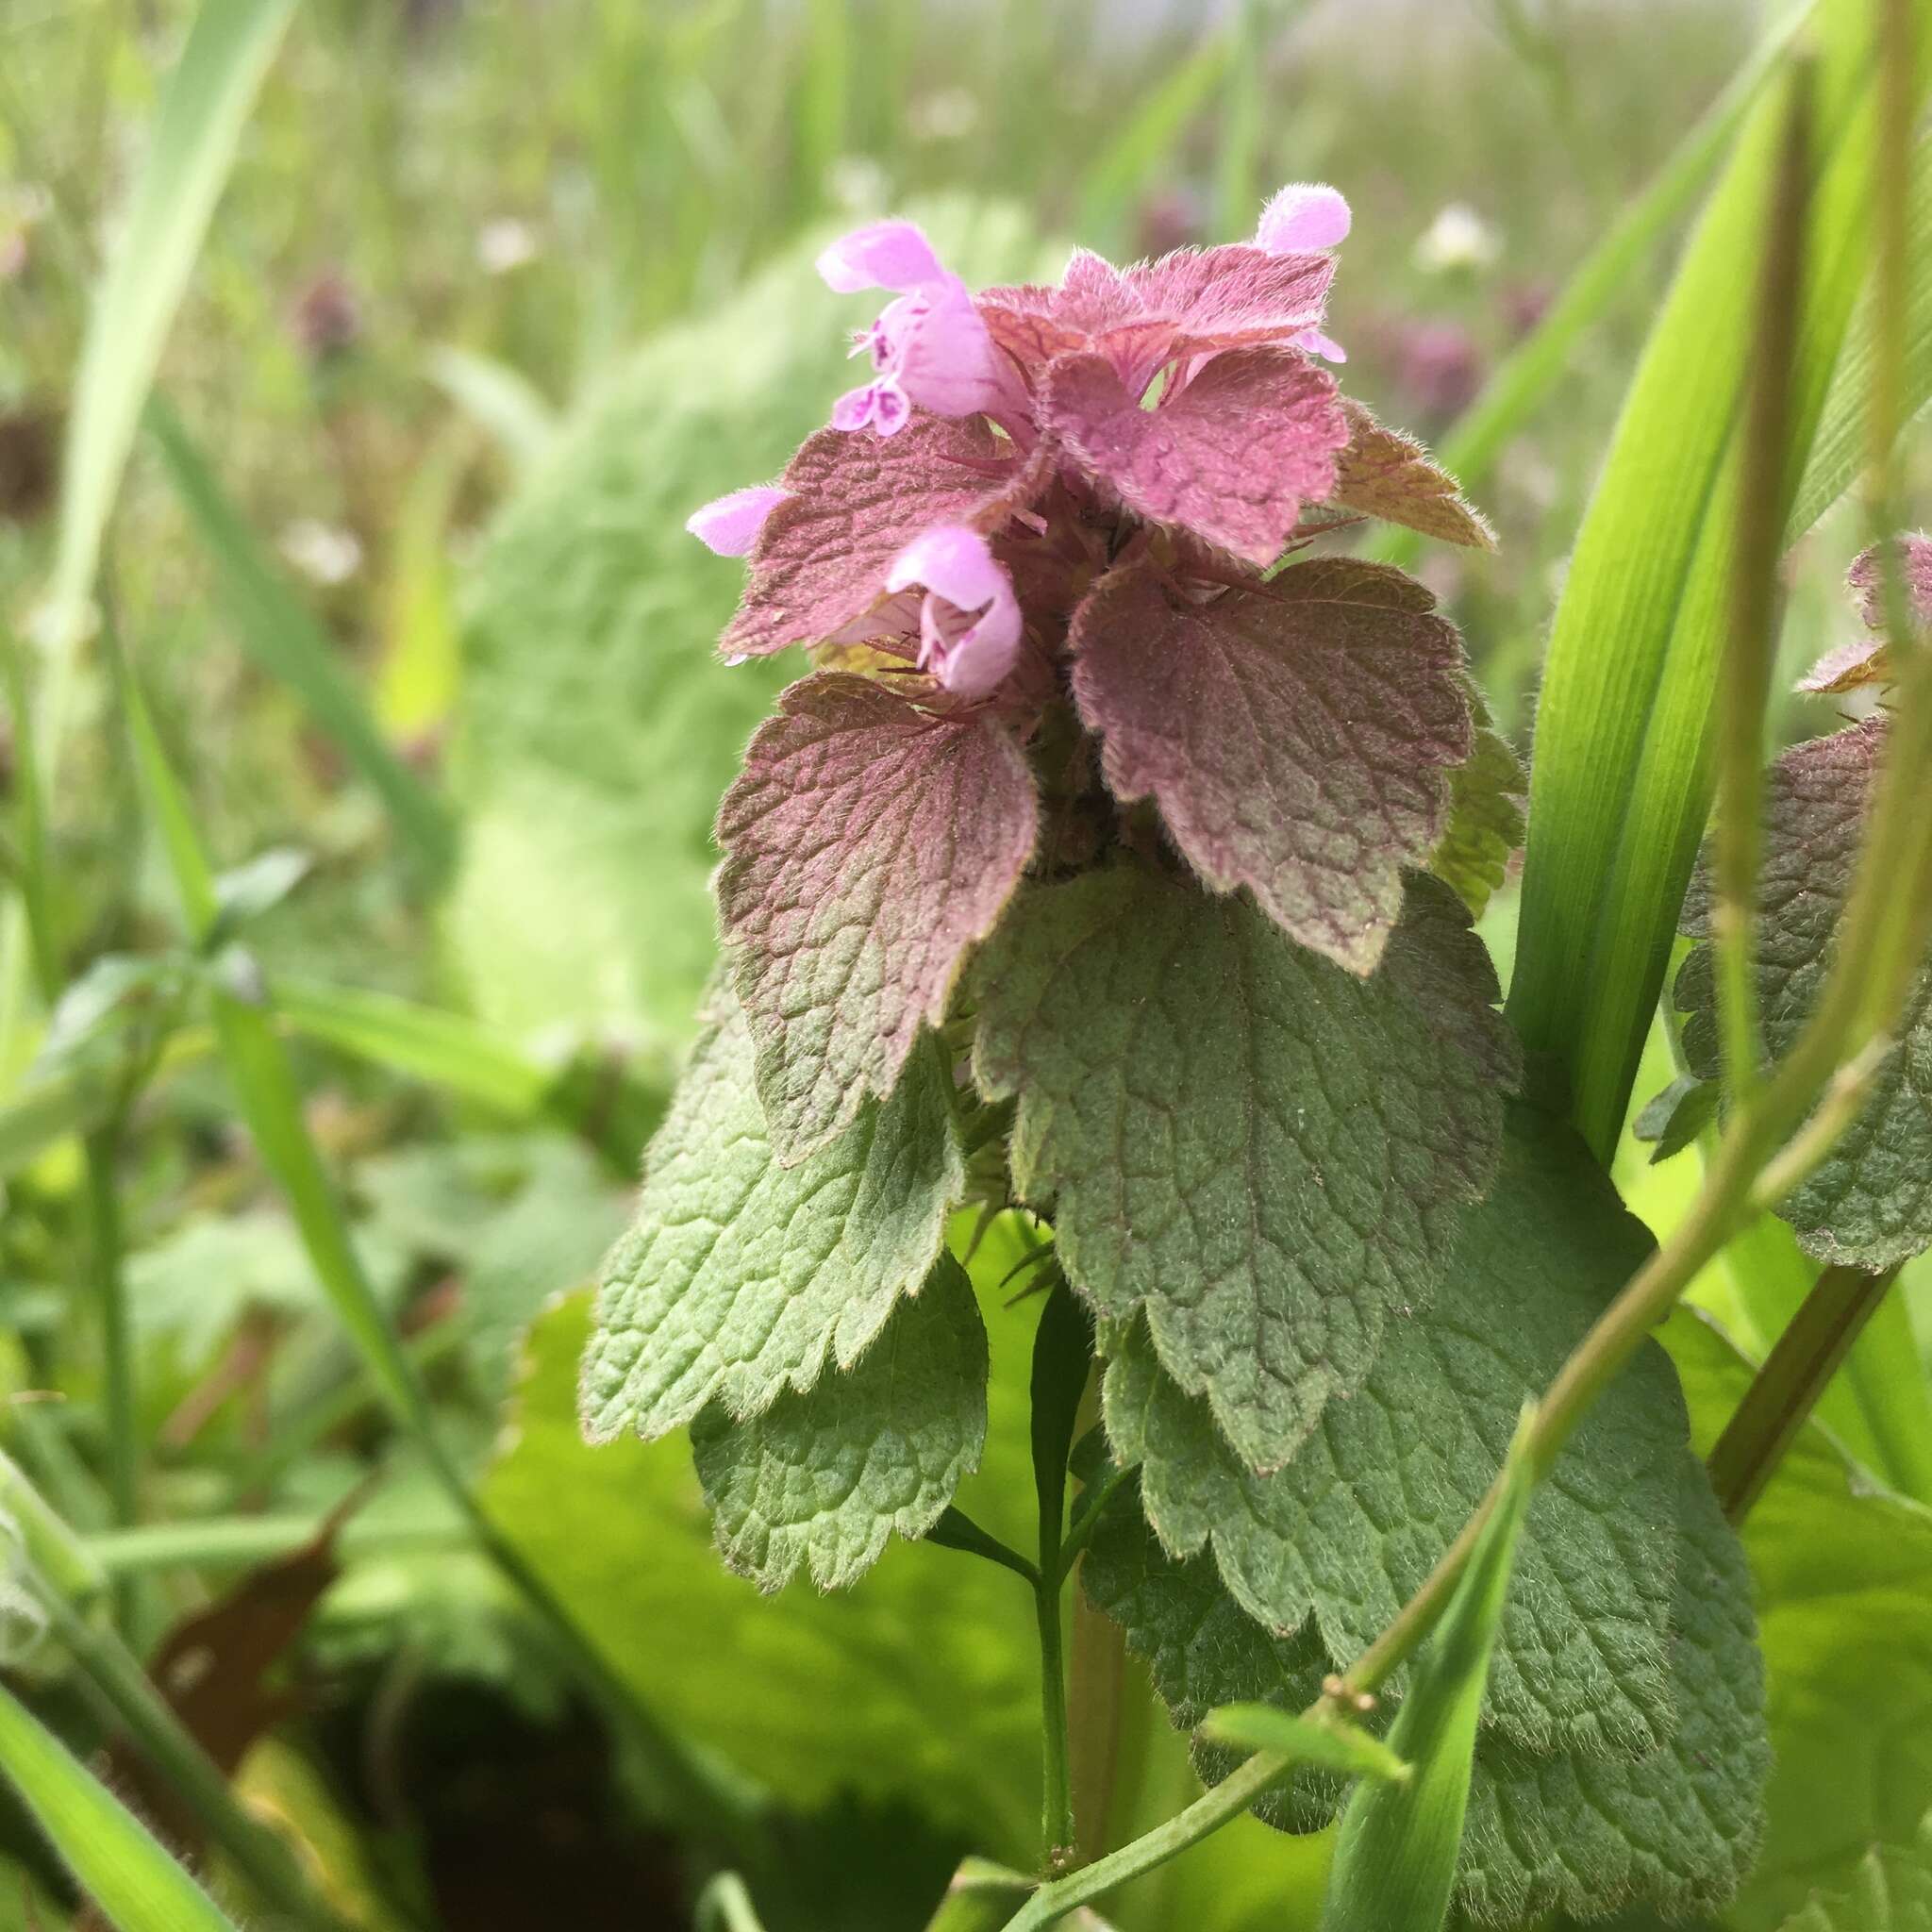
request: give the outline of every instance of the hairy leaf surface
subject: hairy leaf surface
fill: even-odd
[[[1512,745],[1491,727],[1478,701],[1477,723],[1471,755],[1450,774],[1450,806],[1447,827],[1429,860],[1429,869],[1451,885],[1479,920],[1492,894],[1504,885],[1511,858],[1524,842],[1527,776]]]
[[[1813,1008],[1835,959],[1837,935],[1864,829],[1869,797],[1888,733],[1880,717],[1791,748],[1774,762],[1767,780],[1765,858],[1760,883],[1757,986],[1766,1044],[1774,1060],[1790,1049]],[[1880,1271],[1932,1247],[1932,970],[1921,970],[1896,1030],[1898,1044],[1880,1067],[1864,1109],[1824,1161],[1777,1208],[1807,1252],[1819,1260]],[[1693,1071],[1714,1076],[1719,1067],[1712,958],[1706,946],[1689,958],[1677,981],[1676,1002],[1689,1014],[1683,1041]],[[1701,871],[1686,902],[1685,930],[1707,939],[1710,910],[1709,877]]]
[[[719,839],[727,855],[717,882],[724,935],[734,950],[734,979],[757,1041],[758,1082],[774,1144],[785,1165],[804,1158],[849,1124],[866,1096],[891,1093],[923,1022],[940,1023],[964,952],[991,930],[1025,867],[1037,836],[1038,811],[1026,761],[1009,734],[990,717],[933,717],[869,679],[835,673],[808,678],[785,692],[778,714],[759,730],[719,814]]]
[[[880,1557],[891,1532],[919,1540],[950,1503],[963,1476],[977,1467],[986,1433],[987,1338],[970,1281],[951,1255],[941,1254],[918,1296],[899,1303],[877,1338],[848,1371],[824,1375],[809,1391],[783,1392],[764,1413],[738,1424],[715,1405],[699,1413],[691,1429],[697,1472],[714,1516],[719,1545],[730,1565],[774,1591],[789,1581],[804,1561],[822,1589],[851,1585]]]
[[[1080,464],[1117,491],[1124,505],[1141,516],[1182,528],[1262,568],[1280,557],[1307,502],[1322,500],[1335,489],[1336,454],[1349,438],[1333,378],[1298,351],[1254,348],[1219,355],[1181,391],[1146,410],[1107,358],[1097,355],[1063,357],[1047,373],[1042,404],[1043,423]]]
[[[754,1081],[751,1035],[736,1000],[720,991],[664,1124],[647,1150],[636,1220],[604,1265],[593,1338],[581,1368],[583,1426],[594,1441],[630,1429],[653,1439],[691,1420],[710,1400],[741,1419],[767,1408],[785,1389],[808,1390],[830,1357],[849,1368],[884,1325],[900,1295],[916,1291],[940,1252],[946,1216],[962,1185],[962,1165],[937,1065],[916,1058],[890,1100],[866,1106],[851,1126],[808,1160],[786,1170],[774,1158]]]
[[[1627,1904],[1646,1904],[1670,1919],[1720,1908],[1731,1899],[1757,1849],[1761,1792],[1769,1760],[1763,1731],[1762,1681],[1740,1550],[1716,1507],[1699,1464],[1680,1450],[1672,1667],[1679,1721],[1670,1740],[1641,1758],[1533,1753],[1488,1729],[1478,1739],[1457,1895],[1458,1909],[1474,1925],[1522,1925],[1558,1910],[1594,1921]],[[1310,1634],[1275,1639],[1240,1611],[1205,1557],[1177,1561],[1166,1556],[1129,1501],[1117,1498],[1091,1546],[1084,1575],[1094,1603],[1124,1624],[1130,1647],[1145,1658],[1177,1725],[1192,1725],[1212,1703],[1256,1697],[1297,1710],[1314,1699],[1333,1660]],[[1332,1778],[1298,1776],[1256,1808],[1291,1830],[1317,1829],[1332,1816],[1341,1793]],[[1196,1754],[1205,1776],[1222,1776],[1234,1760],[1213,1749]]]
[[[1105,1413],[1119,1460],[1141,1463],[1144,1508],[1164,1544],[1177,1556],[1209,1547],[1229,1591],[1252,1618],[1286,1634],[1313,1617],[1329,1655],[1350,1657],[1368,1646],[1423,1581],[1485,1493],[1508,1447],[1524,1400],[1545,1387],[1603,1307],[1649,1254],[1652,1243],[1574,1136],[1520,1109],[1494,1191],[1468,1218],[1430,1304],[1391,1323],[1374,1367],[1350,1400],[1332,1403],[1292,1463],[1268,1476],[1247,1472],[1215,1429],[1205,1401],[1186,1396],[1159,1368],[1138,1332],[1108,1370]],[[1532,1504],[1486,1697],[1485,1723],[1536,1752],[1641,1755],[1664,1740],[1674,1722],[1666,1651],[1685,1411],[1668,1359],[1649,1346],[1594,1409]]]
[[[1405,526],[1426,536],[1463,546],[1491,550],[1496,546],[1493,533],[1484,517],[1463,497],[1455,477],[1436,464],[1422,444],[1402,432],[1380,425],[1364,406],[1348,400],[1343,406],[1350,428],[1350,440],[1339,458],[1333,501],[1344,509]]]
[[[1378,974],[1362,981],[1291,943],[1244,899],[1215,899],[1130,863],[1024,896],[976,961],[970,983],[979,1014],[974,1075],[990,1096],[1020,1096],[1010,1157],[1021,1197],[1053,1212],[1059,1256],[1073,1282],[1105,1317],[1123,1318],[1144,1307],[1161,1362],[1188,1392],[1207,1396],[1215,1419],[1250,1468],[1279,1467],[1310,1431],[1331,1396],[1357,1389],[1374,1362],[1391,1311],[1426,1300],[1450,1252],[1459,1214],[1489,1188],[1500,1148],[1504,1090],[1516,1076],[1515,1046],[1492,1008],[1494,975],[1463,909],[1441,883],[1420,877]]]
[[[753,549],[742,603],[719,645],[726,655],[766,655],[791,644],[822,641],[882,600],[888,567],[908,541],[937,524],[996,527],[1042,478],[1039,466],[1024,463],[978,417],[957,420],[918,412],[891,438],[823,429],[805,441],[779,479],[789,495],[769,516]]]
[[[1246,886],[1288,935],[1358,974],[1372,971],[1403,908],[1403,868],[1426,864],[1449,824],[1450,768],[1470,756],[1473,731],[1460,641],[1424,586],[1385,566],[1327,558],[1293,566],[1261,588],[1228,591],[1208,604],[1190,603],[1154,568],[1131,568],[1104,579],[1075,613],[1074,688],[1084,719],[1102,737],[1106,781],[1122,801],[1153,795],[1176,845],[1217,892]]]

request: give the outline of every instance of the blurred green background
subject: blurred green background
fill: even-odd
[[[313,1131],[348,1202],[364,1264],[428,1376],[444,1431],[506,1525],[655,1709],[806,1813],[763,1907],[772,1927],[915,1925],[963,1845],[1026,1858],[1037,1779],[1033,1638],[1018,1590],[949,1553],[897,1547],[850,1599],[761,1599],[716,1566],[682,1443],[581,1447],[570,1391],[587,1278],[610,1237],[712,958],[709,818],[743,741],[795,663],[721,667],[710,653],[740,575],[682,532],[697,503],[775,472],[841,389],[846,330],[868,318],[810,270],[824,237],[884,211],[914,213],[970,282],[1056,273],[1074,240],[1120,258],[1248,233],[1265,193],[1289,178],[1334,181],[1356,209],[1330,314],[1354,394],[1431,441],[1447,430],[1767,28],[1745,0],[1340,0],[1202,7],[991,0],[308,0],[272,68],[160,368],[177,457],[143,437],[110,536],[100,616],[134,663],[218,865],[296,853],[245,928],[249,950],[283,990]],[[147,1641],[365,1484],[334,1581],[290,1657],[304,1711],[246,1757],[243,1789],[292,1836],[336,1907],[368,1925],[682,1924],[677,1854],[530,1622],[463,1540],[412,1445],[391,1431],[193,1029],[175,1031],[115,1151],[144,1456],[138,1531],[110,1533],[84,1171],[75,1137],[8,1124],[0,1292],[0,1440],[125,1576]],[[0,10],[0,615],[33,670],[52,556],[58,451],[93,275],[115,239],[191,10],[178,0],[8,0]],[[1671,258],[1666,244],[1631,274],[1535,417],[1471,487],[1501,536],[1496,557],[1427,557],[1420,567],[1461,624],[1500,722],[1527,750],[1540,644],[1572,537]],[[128,986],[97,964],[179,945],[165,865],[141,816],[105,650],[84,651],[51,825],[62,974],[92,991],[60,1023],[83,1042],[174,1021],[166,972]],[[1321,1853],[1244,1824],[1121,1902],[1122,1926],[1279,1927],[1318,1881]],[[412,839],[286,672],[291,654],[326,657],[420,785],[435,837]],[[995,1439],[972,1507],[991,1526],[1023,1509],[1024,1305],[995,1329]],[[1829,521],[1794,569],[1790,654],[1805,660],[1849,630],[1837,582],[1857,535]],[[1124,1785],[1147,1824],[1189,1789],[1176,1744],[1142,1719]],[[47,1066],[46,1013],[30,1004],[0,1034],[12,1092]],[[25,1823],[0,1807],[0,1840],[35,1874],[42,1924],[66,1923]],[[1635,1204],[1661,1222],[1689,1179],[1628,1163]],[[89,1733],[58,1668],[28,1677],[43,1708]],[[425,1011],[477,1023],[410,1054],[397,1041]],[[0,1925],[25,1894],[0,1869]]]

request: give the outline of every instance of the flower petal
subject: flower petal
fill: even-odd
[[[686,522],[686,529],[719,556],[742,557],[751,550],[768,516],[790,492],[776,486],[753,486],[727,493],[695,510]]]
[[[1291,345],[1336,364],[1345,363],[1348,358],[1345,350],[1331,338],[1317,328],[1309,328],[1302,331],[1291,339]]]
[[[1338,245],[1349,233],[1352,217],[1347,202],[1338,191],[1324,184],[1295,183],[1283,187],[1265,206],[1257,231],[1257,244],[1272,255],[1325,249]]]
[[[919,226],[904,220],[887,220],[863,226],[829,245],[817,258],[818,271],[831,289],[843,294],[876,286],[904,292],[927,282],[946,279],[946,273]]]
[[[922,583],[928,592],[922,608],[920,662],[948,690],[967,699],[987,695],[1005,678],[1016,659],[1022,632],[1022,614],[1008,574],[993,556],[985,538],[968,526],[945,525],[927,530],[898,553],[887,575],[887,588],[895,592]]]

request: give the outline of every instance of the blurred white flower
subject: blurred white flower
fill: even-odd
[[[319,586],[334,587],[346,581],[359,571],[363,558],[362,545],[353,532],[305,517],[289,524],[281,533],[278,543],[282,556],[297,570]]]
[[[498,217],[486,223],[477,234],[476,255],[479,265],[490,275],[504,275],[526,264],[541,253],[539,236],[529,224],[516,217]]]
[[[851,155],[835,158],[826,169],[825,188],[828,198],[839,208],[851,214],[870,214],[885,208],[891,185],[882,166],[870,156]]]
[[[1416,243],[1413,258],[1417,267],[1428,273],[1446,273],[1484,268],[1496,260],[1503,245],[1500,232],[1467,203],[1456,202],[1444,207]]]
[[[970,135],[978,127],[982,115],[978,99],[967,89],[958,86],[941,89],[917,97],[908,105],[907,118],[908,130],[916,140],[927,142],[959,141]]]

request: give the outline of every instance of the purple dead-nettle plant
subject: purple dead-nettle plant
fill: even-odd
[[[1345,549],[1375,519],[1479,549],[1491,532],[1424,450],[1340,392],[1326,308],[1349,210],[1332,188],[1292,186],[1267,205],[1254,239],[1121,269],[1080,250],[1058,285],[968,290],[908,222],[861,228],[820,258],[831,289],[889,297],[856,342],[866,374],[777,477],[697,510],[692,533],[749,569],[720,650],[731,661],[803,646],[815,662],[755,737],[717,819],[724,964],[673,1109],[648,1154],[637,1222],[608,1263],[581,1384],[590,1434],[689,1427],[724,1557],[765,1586],[851,1583],[896,1533],[999,1556],[1041,1594],[1048,1858],[1074,1844],[1058,1598],[1077,1548],[1088,1596],[1123,1624],[1179,1723],[1230,1699],[1305,1703],[1394,1617],[1484,1495],[1529,1391],[1545,1385],[1645,1247],[1581,1146],[1507,1112],[1522,1069],[1473,923],[1521,838],[1521,768],[1484,713],[1457,633],[1417,580]],[[1689,1456],[1676,1385],[1654,1348],[1604,1402],[1530,1516],[1483,1713],[1459,1898],[1486,1921],[1721,1902],[1749,1854],[1762,1756],[1751,1660],[1711,1663],[1738,1618],[1679,1643],[1683,1588],[1736,1590],[1737,1561]],[[1041,1542],[1037,1557],[1004,1549],[953,1503],[987,1436],[987,1321],[966,1267],[995,1223],[1012,1239],[979,1288],[999,1321],[1038,1323],[1031,1390]],[[1322,1824],[1337,1793],[1319,1784],[1271,1798],[1278,1823]],[[1100,1418],[1071,1456],[1087,1495],[1070,1522],[1062,1505],[1077,1411],[1096,1392]],[[1044,1297],[991,1299],[1016,1241]]]

